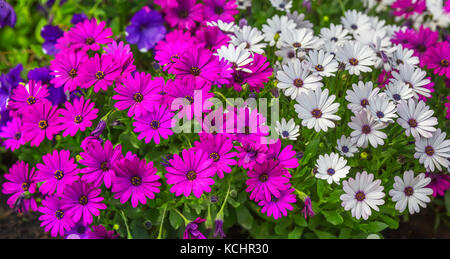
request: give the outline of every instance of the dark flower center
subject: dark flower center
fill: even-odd
[[[190,69],[190,73],[195,76],[199,76],[200,74],[200,69],[197,67],[191,67]]]
[[[39,126],[39,128],[44,129],[46,129],[48,126],[48,122],[45,120],[40,120],[38,124]]]
[[[172,63],[175,63],[179,58],[179,57],[176,53],[174,56],[173,54],[170,58],[170,62]]]
[[[23,191],[28,191],[30,186],[30,183],[26,182],[22,183],[21,187]]]
[[[420,44],[416,46],[417,50],[420,52],[425,52],[426,50],[426,48],[424,44]]]
[[[380,119],[384,117],[384,113],[380,111],[379,110],[376,114],[379,119],[380,117]]]
[[[184,97],[186,98],[185,99],[191,104],[195,103],[194,102],[194,100],[193,96],[188,95]]]
[[[140,186],[142,183],[142,178],[139,176],[133,176],[131,179],[131,184],[134,186]]]
[[[19,140],[20,140],[21,136],[22,136],[21,132],[18,132],[14,135],[14,139]]]
[[[240,84],[244,82],[244,80],[243,76],[238,73],[235,73],[233,77],[235,82]]]
[[[70,73],[68,73],[71,78],[75,78],[77,75],[77,70],[73,68],[68,72]]]
[[[427,146],[425,149],[425,153],[429,156],[433,156],[435,152],[433,147],[431,146]]]
[[[289,53],[288,51],[288,55],[287,53],[288,58],[294,58],[295,56],[295,52],[291,51]]]
[[[362,107],[367,107],[365,106],[369,105],[369,101],[366,99],[362,99],[360,103]]]
[[[189,170],[186,174],[186,178],[191,181],[195,180],[197,177],[197,173],[193,170]]]
[[[359,61],[355,58],[351,58],[350,57],[349,62],[352,66],[354,66],[358,65]]]
[[[248,135],[249,133],[250,135],[251,130],[250,132],[250,127],[249,126],[245,126],[244,129],[244,134]]]
[[[300,48],[302,46],[301,43],[297,42],[296,42],[291,45],[295,48]]]
[[[408,120],[408,123],[411,128],[414,128],[418,126],[418,124],[416,120],[412,118]]]
[[[220,159],[220,155],[216,152],[211,152],[213,153],[209,154],[209,158],[213,159],[214,162],[216,162]]]
[[[60,180],[64,177],[64,174],[62,170],[56,170],[54,174],[55,179]]]
[[[316,71],[322,72],[323,70],[324,72],[324,67],[321,65],[319,64],[315,66]]]
[[[133,99],[137,102],[142,102],[143,98],[144,98],[142,94],[138,92],[139,93],[135,93],[133,96]]]
[[[405,12],[413,12],[415,10],[413,6],[407,6],[409,7],[405,8]]]
[[[355,24],[352,24],[351,27],[351,29],[355,30],[359,27]]]
[[[343,146],[342,149],[343,153],[347,153],[349,150],[350,149],[346,146]]]
[[[63,211],[59,209],[59,211],[58,209],[55,213],[55,217],[60,220],[64,217],[64,212]]]
[[[221,6],[217,6],[214,8],[214,12],[217,14],[221,14],[225,11],[224,10]]]
[[[336,42],[339,40],[335,37],[333,37],[329,40]]]
[[[34,104],[35,102],[36,104],[36,98],[33,96],[29,96],[27,99],[27,103],[30,105]]]
[[[406,196],[412,196],[414,192],[414,189],[412,187],[408,186],[409,187],[405,187],[404,192]]]
[[[393,97],[394,100],[399,101],[401,98],[402,97],[398,94],[394,94]]]
[[[81,115],[77,115],[76,117],[75,115],[74,122],[78,124],[82,122],[83,121],[83,117]]]
[[[443,59],[440,61],[440,65],[443,67],[448,67],[449,65],[449,61],[447,59]]]
[[[154,130],[158,129],[160,126],[160,122],[155,120],[152,120],[150,124],[150,127]]]
[[[282,134],[282,136],[286,138],[289,137],[289,132],[287,131],[283,131]]]
[[[321,110],[317,109],[314,109],[311,113],[313,117],[317,118],[321,118],[322,117],[322,113]]]
[[[270,201],[275,203],[279,201],[279,198],[276,197],[272,195],[271,199],[272,200]]]
[[[94,38],[90,37],[87,37],[85,41],[86,44],[89,45],[93,44],[95,42]]]
[[[88,199],[86,195],[82,195],[79,199],[79,204],[83,205],[83,206],[87,204],[88,203]]]
[[[178,16],[181,18],[187,18],[189,13],[188,12],[187,10],[183,9],[182,9],[178,11]]]
[[[102,171],[106,171],[109,170],[108,162],[105,161],[101,163],[100,167]]]
[[[106,74],[102,71],[98,71],[96,74],[96,78],[97,80],[101,80],[104,79],[105,75]]]
[[[266,182],[267,181],[269,177],[267,173],[264,173],[259,176],[259,181],[262,182]]]
[[[369,134],[371,131],[371,127],[368,125],[363,125],[362,130],[363,133],[365,134]]]
[[[329,168],[327,171],[327,174],[331,176],[335,174],[335,170],[333,168]]]
[[[360,191],[358,191],[355,195],[355,199],[360,202],[364,201],[366,197],[364,192]]]
[[[301,88],[303,85],[303,81],[300,79],[295,79],[293,83],[295,87],[296,86],[297,88]]]

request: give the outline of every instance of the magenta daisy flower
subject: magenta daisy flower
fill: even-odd
[[[161,177],[156,174],[157,170],[153,165],[151,160],[148,164],[145,159],[140,160],[137,156],[131,159],[122,159],[116,163],[114,169],[116,174],[113,180],[112,192],[114,192],[114,199],[120,199],[120,203],[126,203],[131,198],[131,203],[134,208],[138,205],[139,201],[143,205],[147,203],[147,198],[153,199],[155,198],[155,194],[161,191],[157,188],[162,184],[158,181]]]
[[[446,114],[446,119],[449,120],[450,120],[450,96],[447,96],[447,102],[445,104],[446,109],[447,107]]]
[[[88,235],[88,239],[116,239],[119,235],[114,233],[114,230],[112,230],[108,231],[104,226],[100,225],[96,226],[92,226],[90,230],[88,230],[87,235]]]
[[[156,144],[160,144],[160,136],[164,139],[173,134],[172,129],[172,119],[174,114],[169,111],[166,107],[161,107],[152,112],[148,112],[138,117],[135,117],[135,121],[133,123],[134,128],[134,132],[140,133],[138,136],[138,140],[141,140],[145,138],[145,143],[149,143],[153,139]]]
[[[407,29],[395,31],[391,39],[391,42],[395,44],[402,44],[404,47],[411,48],[410,42],[412,41],[416,34],[416,32],[412,29],[407,28]]]
[[[158,85],[151,83],[151,75],[143,72],[139,73],[135,73],[135,76],[129,75],[124,79],[122,84],[118,84],[114,90],[118,93],[111,98],[118,101],[114,105],[117,109],[122,110],[128,109],[128,117],[138,116],[138,117],[146,113],[146,111],[152,111],[159,107]]]
[[[227,118],[226,133],[233,134],[235,135],[231,137],[241,142],[244,139],[249,139],[257,142],[261,142],[261,137],[269,135],[269,126],[265,125],[266,119],[262,114],[258,113],[257,109],[250,110],[248,107],[239,107],[241,108],[236,108],[234,113],[232,112],[226,114]],[[232,117],[234,114],[234,118]],[[234,122],[233,124],[230,122]]]
[[[221,20],[224,22],[234,22],[234,15],[238,14],[239,12],[237,8],[237,5],[235,0],[204,0],[204,11],[205,19],[208,21],[216,21]]]
[[[190,49],[194,44],[190,41],[185,41],[177,40],[168,42],[164,41],[160,41],[155,48],[155,58],[163,68],[164,71],[170,69],[173,64],[177,62],[187,49]]]
[[[251,192],[250,199],[257,201],[263,200],[270,201],[274,195],[277,199],[281,197],[281,191],[285,190],[289,188],[288,182],[290,178],[285,177],[287,170],[282,167],[278,161],[267,160],[260,164],[256,164],[247,174],[249,178],[246,182],[248,186],[245,192]]]
[[[427,50],[424,56],[424,63],[428,68],[433,70],[434,74],[441,76],[445,75],[448,78],[450,78],[450,42],[441,42],[436,44],[436,46],[431,48]]]
[[[310,198],[311,197],[306,196],[304,200],[304,208],[302,209],[302,213],[303,213],[306,220],[308,216],[311,217],[313,217],[315,214],[312,207],[312,202]]]
[[[246,75],[245,78],[246,83],[249,85],[249,90],[259,92],[264,88],[264,83],[269,82],[269,77],[273,75],[273,70],[270,66],[269,62],[267,62],[267,58],[265,56],[255,53],[253,55],[253,62],[244,66],[252,71],[252,73]]]
[[[411,16],[415,14],[419,14],[423,12],[426,8],[426,5],[425,0],[396,0],[391,6],[394,10],[393,14],[396,16],[402,16],[406,19]]]
[[[68,186],[65,190],[61,198],[62,208],[67,214],[67,216],[71,217],[74,222],[81,222],[85,225],[90,225],[93,221],[93,216],[100,216],[100,210],[103,210],[107,208],[107,206],[101,202],[105,199],[99,196],[101,192],[101,189],[93,187],[93,186],[83,181],[77,181]]]
[[[292,145],[288,145],[283,149],[281,149],[281,141],[279,138],[278,141],[273,144],[270,144],[268,148],[269,149],[269,153],[267,159],[272,160],[279,161],[282,167],[285,168],[297,168],[299,165],[298,159],[296,157],[296,152],[292,149]]]
[[[92,120],[97,118],[98,109],[94,109],[94,103],[89,100],[88,98],[85,102],[83,95],[81,98],[73,100],[73,104],[69,102],[65,102],[65,109],[60,109],[60,114],[63,116],[59,118],[59,120],[61,126],[61,130],[64,130],[63,135],[64,137],[68,135],[73,136],[79,131],[77,130],[83,131],[92,126]]]
[[[113,165],[119,160],[123,158],[123,156],[121,152],[122,148],[120,144],[113,148],[112,143],[107,139],[102,148],[101,143],[97,141],[93,141],[88,144],[86,149],[80,155],[83,159],[78,162],[87,167],[82,169],[83,174],[82,179],[90,183],[94,183],[94,187],[99,187],[103,182],[107,188],[110,188],[114,174]]]
[[[134,57],[132,53],[128,44],[125,45],[122,41],[118,44],[114,40],[111,44],[107,45],[104,49],[107,54],[113,56],[113,62],[119,65],[120,71],[120,75],[117,79],[117,83],[121,83],[123,79],[129,75],[136,70],[134,63]]]
[[[420,66],[423,67],[424,63],[424,57],[427,50],[435,46],[437,42],[439,37],[439,33],[431,30],[431,29],[421,26],[418,31],[413,31],[415,32],[413,37],[411,37],[409,43],[403,45],[406,47],[414,50],[414,55],[418,56],[420,61]]]
[[[40,193],[52,195],[56,191],[57,195],[62,194],[66,186],[78,180],[80,177],[78,176],[79,170],[76,163],[74,162],[74,158],[70,158],[70,152],[67,150],[61,150],[59,153],[56,149],[51,153],[47,154],[42,157],[43,164],[37,164],[36,166],[38,169],[36,177],[36,180],[40,182],[44,182],[40,187]]]
[[[69,231],[75,224],[69,216],[67,216],[64,209],[62,209],[62,204],[59,198],[55,195],[51,196],[47,196],[45,200],[41,201],[43,206],[38,209],[40,213],[44,214],[39,217],[40,222],[42,220],[41,227],[44,227],[45,232],[51,231],[51,236],[55,237],[59,234],[62,237],[64,237],[65,231]]]
[[[199,29],[196,32],[195,36],[197,40],[201,43],[201,46],[212,51],[214,51],[218,49],[223,45],[227,45],[231,38],[224,33],[217,27],[208,26],[204,26]]]
[[[444,196],[446,191],[450,189],[450,176],[445,173],[428,173],[427,171],[426,176],[431,178],[431,182],[425,187],[430,188],[433,190],[433,197],[442,196]]]
[[[121,72],[119,64],[115,63],[112,55],[103,55],[99,56],[97,52],[94,57],[87,60],[80,69],[80,79],[81,87],[88,88],[94,85],[94,91],[98,92],[100,89],[106,91],[111,84],[119,77]]]
[[[26,143],[24,140],[21,127],[21,119],[15,116],[12,120],[6,123],[6,126],[3,126],[0,131],[0,137],[4,138],[3,145],[4,145],[6,149],[11,149],[11,151],[13,151],[17,149],[22,145]]]
[[[166,14],[165,18],[168,23],[172,27],[178,26],[179,29],[185,29],[190,30],[196,27],[195,22],[203,22],[203,5],[199,3],[195,0],[177,0],[177,6],[169,6],[163,9]]]
[[[211,167],[215,168],[216,171],[219,178],[224,178],[224,173],[231,173],[232,169],[229,167],[237,164],[237,161],[233,159],[237,154],[236,152],[230,152],[233,148],[233,141],[222,134],[215,135],[206,133],[204,134],[199,134],[200,138],[200,142],[195,142],[195,148],[204,152],[204,153],[208,154],[209,158],[213,160]]]
[[[39,103],[35,106],[31,107],[23,114],[22,125],[23,137],[26,142],[31,141],[31,146],[39,146],[46,136],[48,140],[52,140],[54,135],[60,133],[60,127],[58,121],[59,110],[57,110],[57,107],[53,107],[48,103]]]
[[[280,191],[280,196],[278,197],[272,196],[270,200],[263,200],[259,201],[258,205],[262,207],[261,212],[266,213],[268,217],[273,216],[273,218],[277,220],[283,216],[287,216],[287,210],[293,210],[293,206],[290,204],[296,202],[296,195],[292,193],[296,190],[292,188],[290,189]]]
[[[62,51],[56,55],[54,59],[50,61],[50,69],[52,70],[51,75],[55,76],[50,82],[57,88],[64,86],[64,91],[74,91],[81,84],[79,74],[79,69],[88,58],[87,54],[82,51],[75,52],[72,50],[65,50],[67,51]]]
[[[114,41],[110,38],[113,34],[111,28],[105,28],[107,22],[103,21],[97,24],[97,20],[94,18],[89,20],[87,19],[79,23],[73,28],[69,32],[69,39],[72,48],[76,49],[80,49],[80,48],[84,51],[93,50],[91,51],[96,51],[100,50],[100,44],[106,44]]]
[[[238,166],[242,167],[245,169],[252,169],[256,164],[260,164],[264,162],[267,158],[267,151],[268,153],[267,145],[247,139],[243,139],[240,146],[234,146],[238,153],[237,157],[239,158],[238,162]]]
[[[34,107],[38,104],[43,103],[49,104],[50,102],[46,99],[49,95],[46,85],[41,83],[40,81],[36,82],[34,80],[30,80],[27,85],[19,84],[13,91],[11,97],[8,104],[8,108],[15,110],[19,114],[23,114],[29,107]]]
[[[22,161],[17,161],[9,170],[9,174],[4,174],[4,176],[7,181],[2,185],[2,194],[13,194],[8,198],[7,203],[10,208],[14,208],[17,203],[18,199],[24,196],[25,192],[34,193],[36,189],[36,175],[34,167],[29,170],[29,165]],[[37,205],[35,200],[32,196],[28,198],[24,198],[23,203],[23,210],[20,210],[20,212],[24,212],[32,210],[37,210]]]
[[[173,159],[169,160],[170,167],[166,167],[167,174],[166,172],[165,176],[167,179],[167,184],[173,184],[170,190],[173,193],[177,196],[184,194],[187,198],[192,192],[196,198],[200,198],[204,192],[211,192],[210,185],[214,184],[214,180],[212,178],[215,174],[215,168],[211,166],[214,160],[208,157],[208,154],[200,150],[196,150],[191,148],[182,150],[182,157],[175,153]]]
[[[177,77],[186,78],[192,78],[199,82],[204,81],[210,84],[219,79],[221,75],[221,67],[217,56],[214,56],[210,50],[199,47],[192,46],[194,48],[184,52],[184,53],[180,58],[180,60],[175,63],[170,67],[169,72],[176,75]]]
[[[210,88],[209,84],[196,84],[195,80],[187,78],[183,80],[175,80],[171,86],[172,87],[167,87],[167,95],[169,99],[168,101],[171,105],[171,111],[178,111],[178,117],[182,119],[185,115],[188,119],[192,119],[195,115],[195,117],[201,117],[204,112],[209,111],[209,108],[214,104],[208,99],[213,98],[214,94],[209,92]]]

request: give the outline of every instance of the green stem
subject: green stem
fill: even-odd
[[[343,3],[342,0],[338,0],[340,6],[342,11],[343,15],[345,14],[345,8]]]
[[[160,225],[159,232],[157,239],[161,239],[162,233],[162,229],[165,216],[165,215],[167,208],[167,204],[166,202],[163,206],[164,208],[162,216]]]
[[[303,192],[302,192],[297,189],[293,187],[295,190],[295,191],[302,200],[304,201],[308,195]]]
[[[174,208],[174,211],[177,212],[184,221],[186,226],[191,222],[191,221],[186,218],[178,209]]]
[[[221,208],[218,213],[217,212],[216,219],[224,220],[223,219],[223,211],[227,202],[231,188],[231,181],[232,177],[230,175],[230,179],[229,184],[225,198],[223,203],[222,204]]]
[[[121,210],[121,215],[123,220],[126,227],[127,233],[127,238],[129,239],[133,239],[133,238],[129,229],[128,222],[127,224],[127,219],[123,210]]]

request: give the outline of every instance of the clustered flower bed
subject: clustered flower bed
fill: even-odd
[[[240,1],[226,0],[155,0],[151,4],[133,0],[105,8],[100,0],[85,13],[74,13],[83,3],[73,0],[28,5],[20,3],[14,8],[6,2],[0,2],[0,49],[7,49],[16,28],[32,26],[23,14],[35,10],[50,18],[38,25],[39,47],[31,47],[31,52],[40,57],[39,64],[15,64],[0,77],[0,98],[2,153],[13,152],[18,161],[5,171],[2,192],[9,196],[7,204],[18,213],[40,212],[41,227],[53,237],[76,238],[224,238],[231,227],[239,225],[253,238],[364,238],[388,228],[397,229],[401,219],[436,204],[450,211],[449,187],[450,143],[448,138],[450,67],[450,37],[447,32],[450,21],[450,1],[434,0],[295,1],[289,0]],[[123,15],[115,17],[106,10],[120,9]],[[10,63],[15,57],[12,50],[5,58]],[[23,66],[30,68],[25,81]],[[448,224],[448,214],[443,213],[442,221]]]

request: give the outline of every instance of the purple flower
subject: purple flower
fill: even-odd
[[[239,12],[237,8],[237,5],[235,0],[204,0],[204,15],[206,20],[209,21],[216,21],[221,20],[224,22],[234,22],[234,15],[238,14]]]
[[[134,64],[134,57],[132,53],[128,44],[125,45],[122,41],[118,44],[114,40],[112,43],[107,45],[104,49],[107,54],[113,57],[113,62],[118,64],[120,72],[119,76],[116,80],[116,84],[121,83],[123,79],[135,72],[136,68]]]
[[[50,68],[53,72],[49,73],[55,77],[49,81],[57,88],[64,86],[64,91],[72,91],[76,90],[81,83],[79,74],[79,70],[82,65],[88,58],[87,54],[81,51],[75,52],[72,50],[65,50],[57,54],[54,59],[50,61]]]
[[[21,126],[21,120],[19,117],[15,117],[10,121],[6,123],[6,126],[2,127],[0,131],[0,137],[4,138],[3,145],[4,145],[6,149],[11,149],[11,151],[18,149],[21,145],[25,144],[23,137]]]
[[[428,184],[427,188],[431,188],[433,191],[433,197],[440,196],[444,196],[445,192],[450,189],[450,176],[445,173],[428,173],[427,171],[426,176],[431,178],[431,182]]]
[[[207,220],[199,217],[197,219],[187,224],[183,237],[183,239],[206,239],[206,238],[198,229],[198,224],[202,223],[206,221]]]
[[[78,23],[82,22],[87,19],[88,19],[88,18],[85,13],[82,13],[78,14],[73,14],[71,21],[71,22],[73,25],[77,25]]]
[[[109,231],[107,231],[105,227],[101,225],[97,225],[99,226],[92,226],[90,230],[88,232],[88,239],[115,239],[119,236],[118,234],[114,234],[114,232],[113,230]]]
[[[144,6],[141,10],[134,14],[135,15],[131,18],[130,25],[126,27],[126,39],[129,43],[133,44],[137,44],[138,49],[142,52],[146,52],[151,49],[155,46],[157,42],[163,39],[166,32],[166,28],[165,28],[163,23],[164,21],[161,15],[158,11],[151,10],[148,6]]]
[[[39,220],[44,222],[41,223],[41,227],[46,227],[43,229],[47,232],[51,231],[51,236],[55,237],[59,234],[62,237],[64,237],[65,231],[69,231],[75,225],[71,218],[65,214],[65,210],[62,209],[62,204],[59,198],[55,195],[49,196],[44,200],[42,202],[43,207],[39,207],[39,210],[43,215],[39,217]]]
[[[194,22],[199,22],[203,21],[203,5],[199,3],[195,0],[177,0],[177,5],[170,6],[170,5],[163,9],[166,14],[165,18],[168,23],[172,27],[178,26],[179,29],[185,29],[190,30],[196,27],[196,23]]]
[[[264,200],[268,201],[272,199],[272,195],[279,199],[281,196],[281,191],[285,190],[289,188],[288,181],[289,183],[289,178],[286,177],[287,170],[282,167],[278,161],[267,160],[262,164],[256,164],[247,174],[249,178],[246,182],[247,186],[246,192],[251,192],[250,199],[257,201]]]
[[[12,6],[7,2],[3,0],[1,1],[0,2],[0,28],[7,26],[14,27],[16,23],[16,14]]]
[[[423,12],[426,8],[426,1],[424,0],[397,0],[392,4],[391,8],[395,11],[392,13],[396,16],[402,16],[406,19],[411,16],[415,14],[419,14]]]
[[[47,86],[39,81],[30,80],[27,85],[20,85],[14,89],[8,104],[8,108],[13,110],[20,115],[25,113],[28,109],[36,106],[40,104],[50,104],[46,98],[49,94],[47,88]]]
[[[216,237],[219,235],[222,239],[225,238],[225,234],[223,230],[223,220],[215,220],[215,232],[213,236]]]
[[[56,49],[55,46],[57,42],[57,39],[63,36],[64,32],[64,31],[59,28],[58,26],[46,25],[41,29],[41,33],[42,39],[43,37],[45,41],[43,44],[42,49],[43,47],[43,52],[48,55],[54,55],[59,52],[59,49]]]
[[[287,210],[293,210],[293,206],[290,204],[296,202],[295,194],[292,193],[296,190],[292,188],[290,189],[280,191],[280,197],[276,197],[272,195],[271,199],[267,200],[261,200],[258,205],[263,207],[261,211],[262,213],[266,213],[268,217],[273,216],[273,218],[277,220],[282,216],[287,216]]]
[[[306,220],[309,215],[309,217],[313,217],[315,215],[313,209],[312,210],[312,205],[310,197],[307,196],[304,201],[304,208],[302,210],[303,215],[304,214]]]
[[[65,236],[66,234],[65,239],[88,239],[88,235],[89,227],[80,222],[78,222],[68,231],[66,231]]]
[[[434,73],[440,76],[445,76],[450,79],[450,42],[441,42],[430,48],[425,52],[423,63],[428,69],[432,69]]]
[[[97,24],[97,20],[94,18],[90,20],[87,19],[80,23],[70,30],[67,36],[69,41],[74,49],[78,49],[80,48],[84,51],[92,50],[96,51],[100,50],[100,45],[110,43],[113,41],[110,37],[113,35],[111,28],[105,28],[107,22],[103,21]]]
[[[279,138],[278,141],[273,144],[270,144],[268,148],[270,151],[267,158],[268,159],[279,161],[281,165],[285,168],[297,168],[299,165],[298,160],[296,157],[296,152],[292,149],[292,145],[288,145],[283,149],[281,149],[281,141]]]

